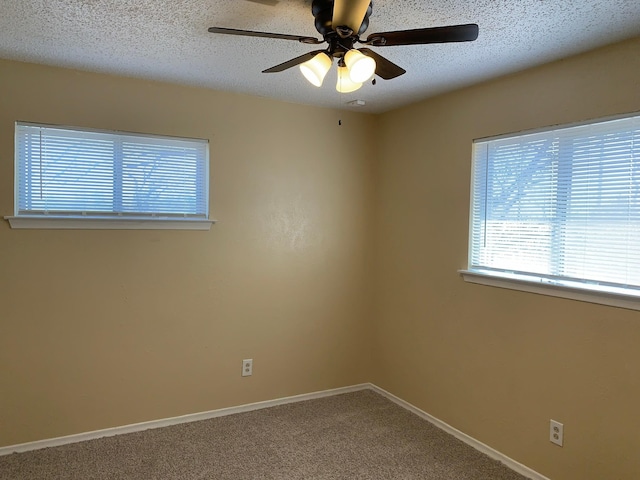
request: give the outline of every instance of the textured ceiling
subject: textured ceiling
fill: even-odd
[[[376,51],[407,70],[405,75],[389,81],[379,79],[350,94],[339,94],[335,89],[336,75],[334,66],[321,88],[312,87],[296,68],[273,74],[261,74],[262,70],[321,47],[284,40],[209,34],[206,28],[214,26],[319,37],[313,25],[310,0],[1,0],[0,5],[0,58],[11,59],[171,82],[245,93],[292,102],[338,108],[355,108],[368,112],[381,112],[446,91],[585,51],[640,34],[640,0],[375,0],[369,28],[365,35],[375,32],[469,23],[477,23],[481,30],[476,42],[411,46],[375,47]],[[362,107],[349,107],[346,102],[362,99],[367,103]]]

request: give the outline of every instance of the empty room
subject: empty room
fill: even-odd
[[[214,479],[640,480],[640,3],[634,0],[520,0],[423,2],[380,0],[190,0],[181,1],[5,0],[0,11],[0,480],[91,479],[175,480]]]

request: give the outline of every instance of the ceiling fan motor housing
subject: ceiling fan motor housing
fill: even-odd
[[[313,0],[312,7],[312,13],[315,19],[315,27],[320,34],[324,37],[336,31],[333,27],[332,23],[334,3],[334,0]],[[373,1],[371,1],[367,9],[363,20],[358,32],[353,32],[354,37],[364,33],[368,27],[369,23],[369,18],[372,12],[372,7]]]

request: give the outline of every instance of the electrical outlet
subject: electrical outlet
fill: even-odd
[[[550,441],[560,446],[563,446],[563,424],[553,420],[550,420]]]
[[[244,359],[242,362],[242,376],[251,376],[252,374],[253,359]]]

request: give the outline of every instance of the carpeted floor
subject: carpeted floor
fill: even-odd
[[[322,479],[483,480],[521,480],[525,478],[372,391],[363,391],[302,402],[196,422],[0,457],[0,480],[101,480],[105,479],[166,480]]]

